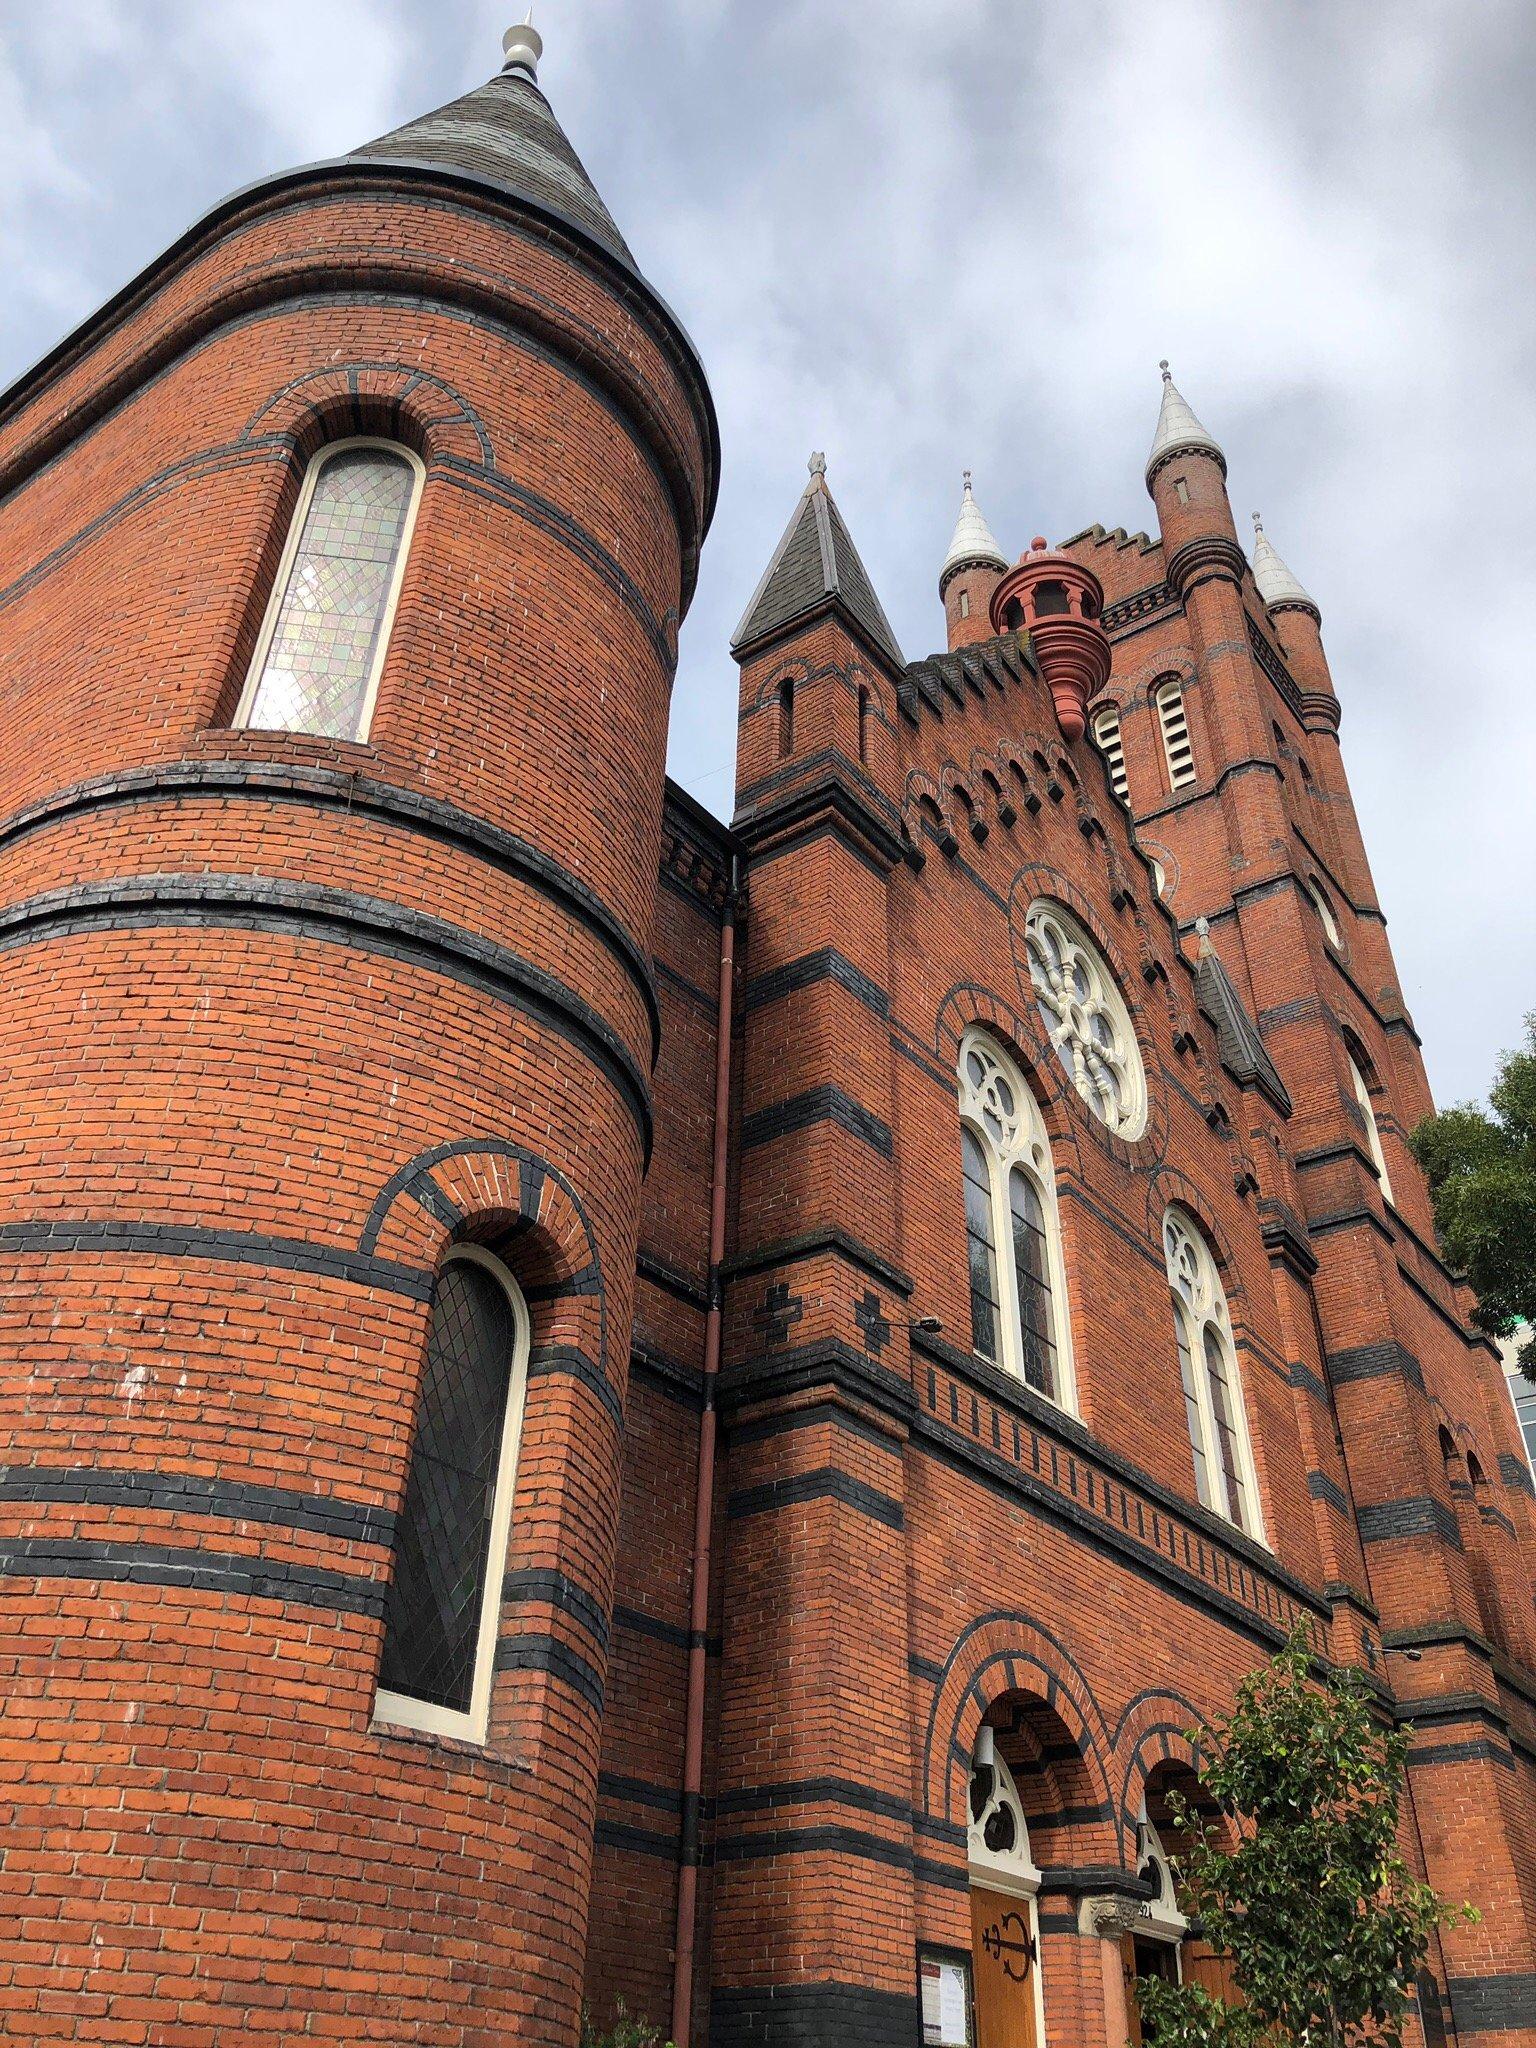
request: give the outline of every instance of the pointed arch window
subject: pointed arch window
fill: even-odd
[[[1122,804],[1129,808],[1130,796],[1124,756],[1120,713],[1117,707],[1106,704],[1094,714],[1091,731],[1095,742],[1104,758],[1112,790]]]
[[[424,472],[417,456],[389,442],[354,440],[330,445],[316,454],[306,474],[234,724],[239,727],[286,731],[351,741],[366,740],[399,593]]]
[[[959,1072],[962,1167],[973,1344],[976,1354],[1014,1374],[1047,1398],[1070,1410],[1075,1404],[1058,1209],[1049,1142],[1036,1101],[1016,1066],[984,1032],[972,1029],[962,1041]]]
[[[1364,1056],[1357,1057],[1355,1051],[1346,1042],[1346,1056],[1356,1103],[1364,1123],[1369,1153],[1378,1175],[1382,1195],[1389,1203],[1394,1200],[1391,1180],[1384,1159],[1371,1091],[1364,1068]]]
[[[1176,677],[1167,677],[1155,690],[1153,700],[1160,728],[1170,791],[1176,791],[1196,781],[1196,772],[1182,682]]]
[[[1303,879],[1303,888],[1317,913],[1330,946],[1337,951],[1341,945],[1341,935],[1339,926],[1329,898],[1319,882],[1313,877]]]
[[[521,1292],[501,1261],[476,1246],[456,1249],[440,1269],[432,1300],[410,1468],[397,1530],[375,1710],[377,1721],[484,1741],[487,1726],[499,1606],[511,1517],[529,1347],[528,1314]]]
[[[1179,1366],[1199,1500],[1249,1535],[1263,1537],[1241,1381],[1227,1303],[1216,1263],[1202,1235],[1181,1211],[1169,1208],[1164,1217],[1164,1240]]]

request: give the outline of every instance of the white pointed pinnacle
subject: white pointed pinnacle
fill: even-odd
[[[963,496],[959,515],[940,573],[941,593],[953,573],[964,565],[985,565],[1005,569],[1009,566],[994,535],[976,503],[973,495],[971,470],[963,471]]]
[[[1197,418],[1173,382],[1168,361],[1164,358],[1159,365],[1162,374],[1163,394],[1157,427],[1146,468],[1146,477],[1149,487],[1156,470],[1174,454],[1188,452],[1214,456],[1225,476],[1226,464],[1224,453],[1215,439]]]
[[[1276,551],[1265,533],[1260,513],[1254,512],[1255,541],[1252,562],[1255,585],[1266,606],[1272,610],[1303,609],[1320,618],[1318,606]]]
[[[523,23],[508,29],[503,38],[503,73],[514,73],[526,76],[530,81],[536,83],[538,62],[543,52],[543,39],[532,23],[531,5]]]

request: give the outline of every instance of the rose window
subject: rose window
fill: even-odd
[[[1030,975],[1040,1013],[1056,1053],[1079,1095],[1110,1130],[1127,1139],[1139,1136],[1146,1123],[1146,1092],[1144,1072],[1127,1008],[1104,962],[1082,929],[1058,905],[1038,901],[1028,913],[1025,936]]]

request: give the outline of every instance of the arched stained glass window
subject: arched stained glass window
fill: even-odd
[[[354,741],[366,738],[403,570],[422,472],[417,458],[392,444],[355,441],[323,448],[308,469],[235,725],[296,732]]]
[[[527,1313],[513,1279],[490,1254],[466,1246],[444,1263],[433,1294],[410,1469],[396,1534],[394,1569],[387,1602],[376,1714],[379,1720],[483,1739],[487,1718],[500,1593],[508,1538],[528,1348]]]
[[[1217,1265],[1203,1237],[1181,1211],[1169,1209],[1164,1218],[1165,1255],[1172,1300],[1177,1351],[1198,1499],[1248,1534],[1263,1538],[1239,1373],[1228,1308]]]
[[[1065,1407],[1074,1405],[1059,1228],[1049,1144],[1036,1103],[1021,1074],[988,1036],[974,1029],[962,1041],[960,1065],[961,1148],[974,1351]]]

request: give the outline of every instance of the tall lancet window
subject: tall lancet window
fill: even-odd
[[[1371,1090],[1363,1068],[1363,1053],[1359,1060],[1346,1044],[1346,1053],[1355,1100],[1364,1124],[1370,1156],[1376,1168],[1382,1194],[1387,1201],[1394,1201],[1392,1185],[1384,1158]]]
[[[375,1711],[378,1721],[483,1740],[487,1726],[500,1598],[509,1533],[529,1346],[528,1312],[515,1282],[499,1261],[477,1247],[460,1247],[445,1261],[434,1288],[409,1474],[397,1531]]]
[[[1075,1404],[1057,1199],[1048,1138],[1036,1101],[1015,1065],[988,1035],[973,1028],[962,1041],[959,1076],[962,1163],[973,1344],[976,1354],[1016,1375],[1046,1397],[1069,1409]]]
[[[1158,686],[1152,697],[1160,728],[1170,791],[1176,791],[1196,781],[1196,771],[1182,683],[1177,677],[1169,677]]]
[[[1164,1221],[1165,1252],[1171,1293],[1177,1350],[1199,1500],[1252,1536],[1263,1536],[1240,1376],[1226,1299],[1214,1257],[1192,1221],[1177,1209],[1168,1209]]]
[[[235,725],[356,741],[366,739],[403,572],[423,472],[419,459],[398,445],[352,440],[321,449],[306,473]]]

